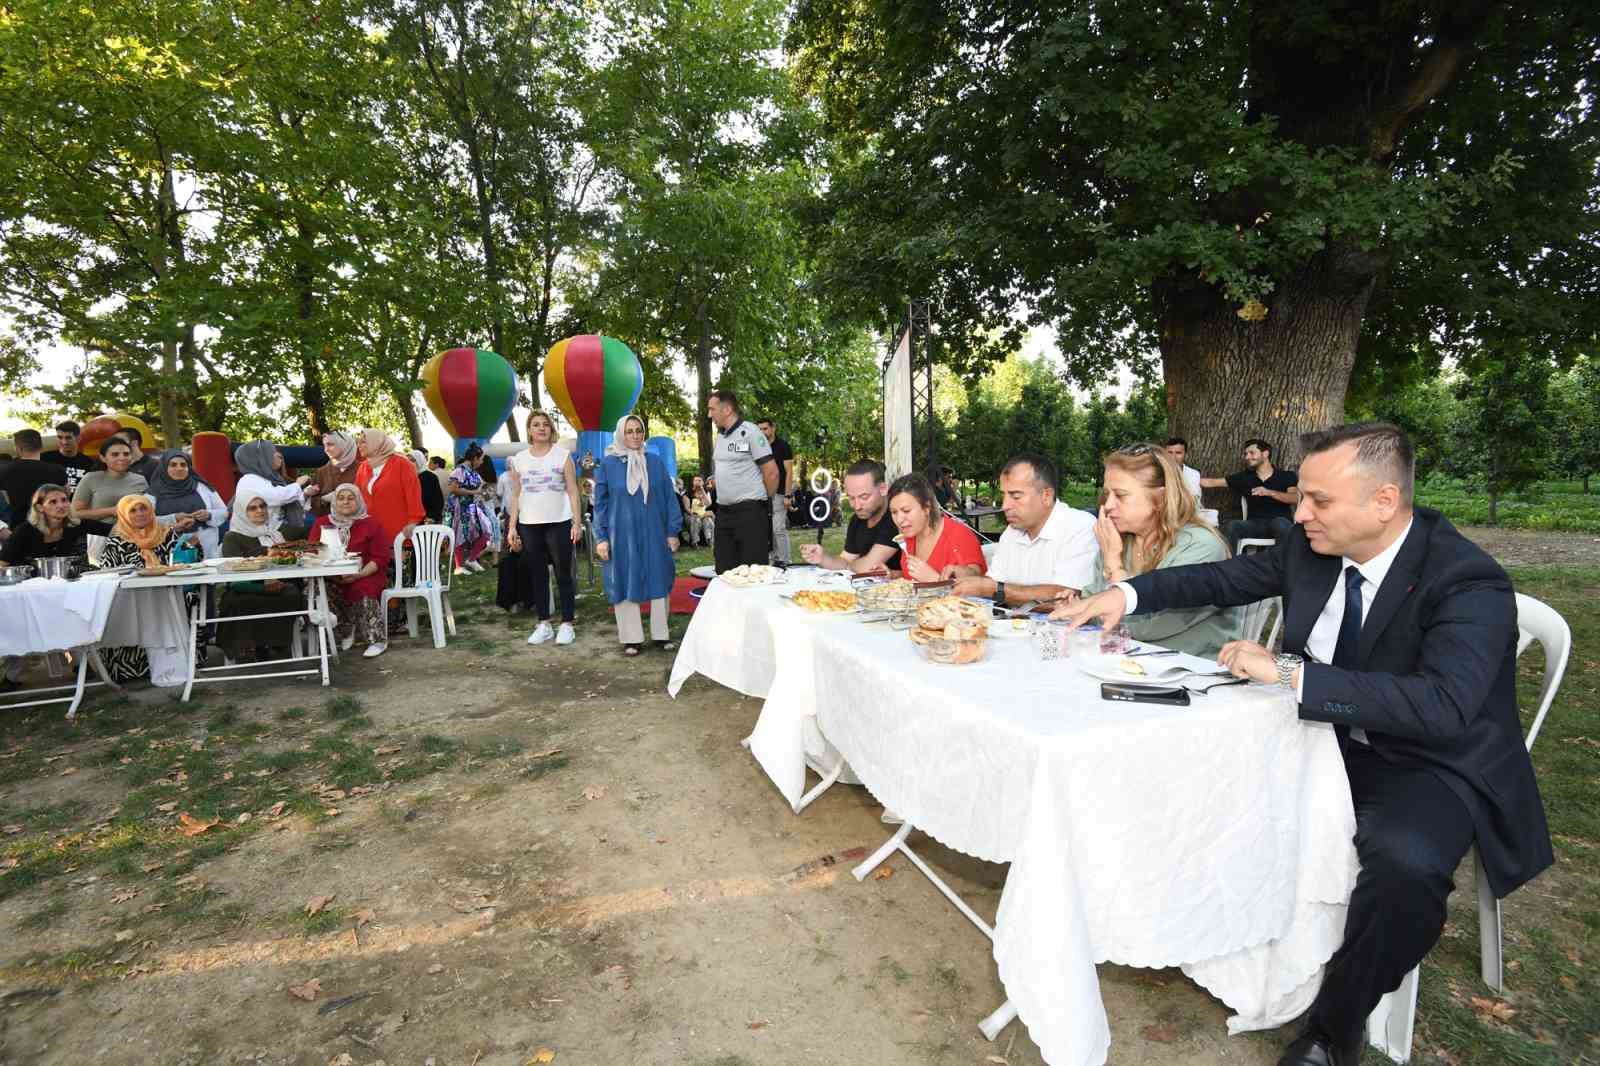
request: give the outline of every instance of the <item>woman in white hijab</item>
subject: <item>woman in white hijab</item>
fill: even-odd
[[[640,604],[650,602],[651,639],[663,650],[673,650],[668,628],[669,600],[676,574],[672,555],[677,549],[682,517],[671,480],[660,458],[645,450],[646,427],[639,415],[628,415],[618,421],[612,443],[596,469],[593,524],[597,556],[605,561],[604,584],[608,599],[615,607],[619,638],[626,656],[638,655],[643,642]]]
[[[386,584],[387,570],[392,559],[392,538],[387,538],[378,522],[370,516],[363,495],[355,484],[335,488],[330,501],[330,513],[318,518],[311,532],[312,542],[320,542],[325,530],[334,530],[345,552],[360,559],[363,566],[356,573],[335,578],[329,589],[331,604],[338,618],[342,650],[348,651],[358,639],[367,642],[365,657],[381,655],[386,648],[387,630],[381,611],[381,596]]]

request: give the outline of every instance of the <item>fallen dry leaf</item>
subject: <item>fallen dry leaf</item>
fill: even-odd
[[[1001,1056],[995,1055],[989,1055],[985,1057],[985,1062],[999,1064],[999,1066],[1008,1066],[1008,1060]]]
[[[877,868],[871,875],[873,880],[880,880],[892,877],[894,873],[894,868],[886,864]]]
[[[563,749],[559,748],[555,748],[534,753],[528,756],[529,759],[536,759],[545,758],[562,753]]]
[[[263,778],[271,776],[277,771],[272,768],[265,768],[263,769],[252,772],[252,776],[258,778]]]
[[[1518,1012],[1507,1001],[1485,997],[1471,996],[1468,1001],[1471,1007],[1483,1020],[1504,1023],[1509,1022]]]
[[[583,797],[588,800],[596,800],[605,796],[607,792],[607,787],[603,785],[591,785],[585,787],[582,791]]]
[[[554,1061],[556,1057],[556,1051],[547,1047],[539,1047],[528,1061],[527,1066],[543,1066]]]
[[[375,912],[367,907],[354,912],[351,916],[354,920],[354,928],[359,928],[375,920]]]
[[[327,1066],[354,1066],[355,1061],[348,1052],[343,1052],[338,1055],[328,1060]]]
[[[232,781],[235,775],[232,771],[225,771],[221,776],[221,780],[224,782]]]
[[[332,894],[315,896],[305,904],[304,911],[307,916],[313,916],[325,909],[327,905],[336,898],[337,893]]]
[[[315,1001],[321,990],[320,980],[313,978],[301,984],[288,986],[288,994],[293,997],[308,1002]]]
[[[340,809],[331,807],[323,810],[324,815],[328,817],[336,817],[341,813]]]
[[[61,770],[59,776],[68,776],[77,772],[77,768],[69,766]]]
[[[110,901],[115,904],[127,902],[135,898],[138,894],[136,890],[125,890],[113,894]]]
[[[160,812],[169,813],[175,810],[178,805],[178,801],[173,801],[165,803],[158,804],[155,809]]]
[[[444,972],[445,968],[441,963],[433,963],[427,968],[426,973],[430,975],[436,975]]]
[[[7,835],[15,835],[24,832],[24,826],[16,824],[11,824],[0,827],[0,831]]]
[[[340,801],[346,798],[347,794],[344,790],[336,789],[326,789],[321,794],[321,798],[327,801],[332,802]]]
[[[765,1028],[770,1023],[764,1020],[760,1020],[758,1021],[752,1021],[747,1023],[747,1029],[752,1030],[760,1030]]]
[[[201,821],[195,818],[187,812],[181,812],[179,816],[179,830],[181,834],[187,837],[197,836],[220,824],[220,819],[213,819],[208,822]]]
[[[286,807],[286,802],[280,801],[273,804],[267,811],[267,817],[275,819],[282,816]]]
[[[373,749],[374,756],[384,756],[394,754],[403,750],[403,745],[390,745],[386,746],[381,746]]]
[[[1145,1039],[1155,1042],[1167,1044],[1176,1042],[1179,1037],[1178,1027],[1174,1024],[1165,1023],[1158,1025],[1148,1025],[1140,1028],[1140,1035]]]

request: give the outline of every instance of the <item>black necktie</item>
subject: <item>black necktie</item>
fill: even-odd
[[[1345,607],[1339,630],[1332,661],[1333,666],[1345,669],[1354,669],[1358,666],[1359,640],[1362,623],[1362,593],[1363,577],[1358,567],[1352,564],[1345,569]]]

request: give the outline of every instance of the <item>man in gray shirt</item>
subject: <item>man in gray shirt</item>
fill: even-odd
[[[714,562],[717,573],[745,564],[762,564],[768,561],[772,535],[770,500],[778,488],[779,472],[768,441],[760,430],[742,419],[736,393],[718,389],[709,395],[707,413],[716,430],[713,452],[714,475],[717,487],[717,508],[715,516]]]

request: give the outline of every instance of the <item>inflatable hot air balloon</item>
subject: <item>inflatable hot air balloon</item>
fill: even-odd
[[[516,401],[517,379],[511,365],[497,353],[486,349],[454,348],[437,354],[422,368],[423,394],[428,406],[446,430],[457,442],[458,451],[465,448],[465,442],[486,440],[493,436],[510,415]]]
[[[155,449],[157,441],[149,426],[142,419],[130,414],[118,412],[107,415],[99,415],[87,421],[80,431],[80,448],[84,454],[92,458],[97,458],[101,446],[107,437],[123,429],[133,429],[138,431],[140,438],[140,449],[145,452]]]
[[[545,388],[576,430],[613,430],[617,421],[632,410],[642,390],[643,372],[637,357],[625,343],[614,338],[592,334],[571,337],[558,342],[549,350],[544,367]]]

